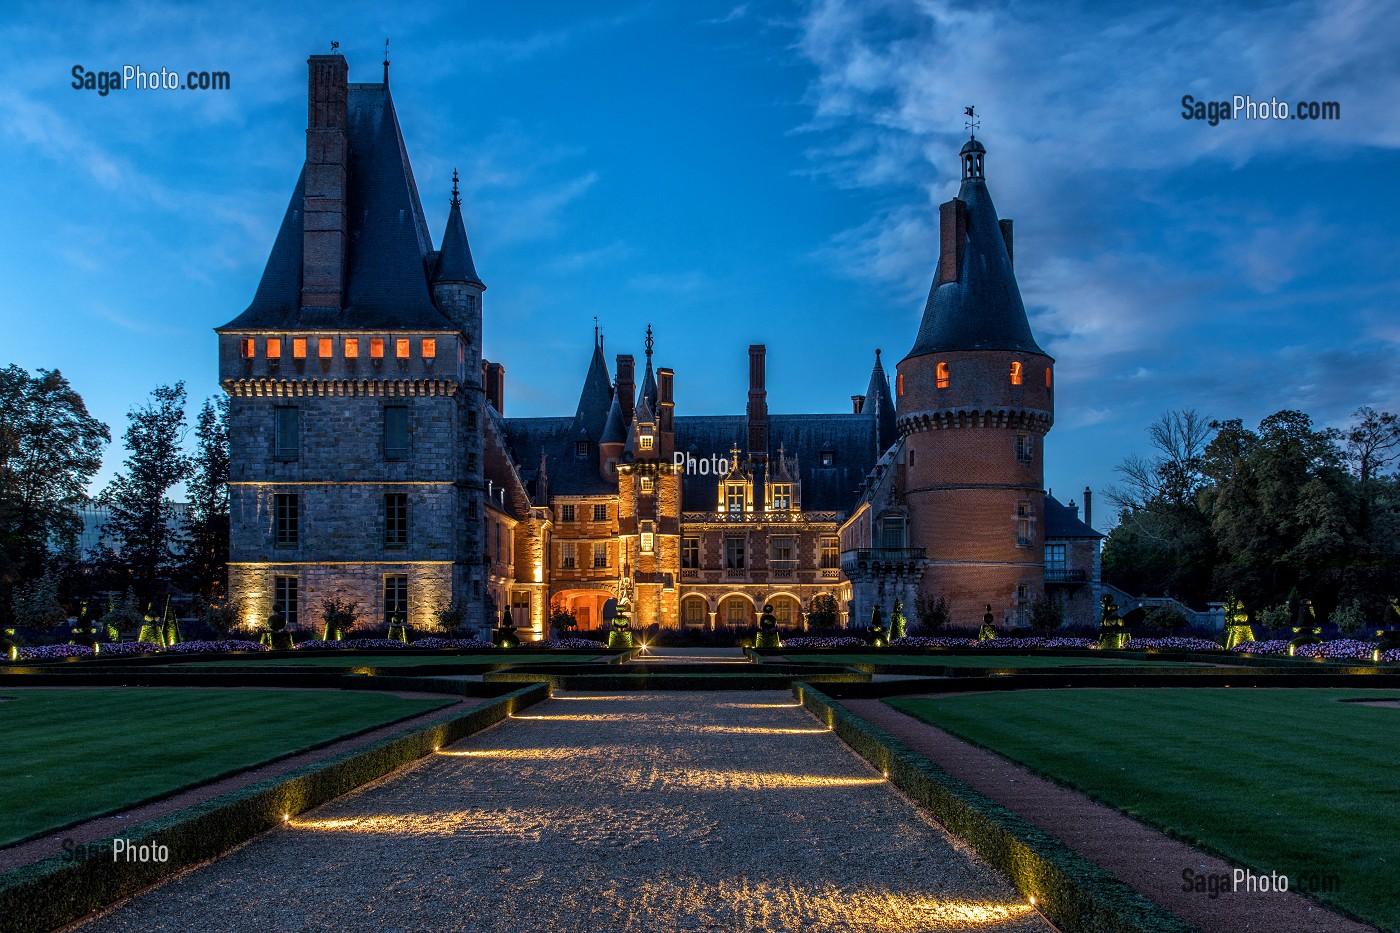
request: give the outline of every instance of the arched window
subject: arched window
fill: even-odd
[[[1052,370],[1050,367],[1046,367],[1045,372],[1045,384],[1047,389],[1052,388],[1053,384]]]
[[[938,362],[936,366],[936,388],[942,389],[950,387],[950,376],[948,362]]]
[[[1012,361],[1010,371],[1010,381],[1012,385],[1022,385],[1023,381],[1023,364],[1019,361]]]
[[[903,373],[898,373],[896,379],[896,386],[897,396],[902,397],[904,393],[904,377]]]
[[[700,596],[689,596],[682,602],[682,621],[686,626],[701,627],[706,626],[708,619],[708,607],[706,601]]]

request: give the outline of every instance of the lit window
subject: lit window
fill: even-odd
[[[305,359],[307,352],[307,340],[304,338],[294,338],[292,342],[293,358],[298,359]]]
[[[896,379],[896,389],[898,397],[902,397],[904,393],[904,377],[903,373],[898,373]]]
[[[296,576],[276,576],[274,583],[274,590],[273,613],[280,618],[290,627],[295,627],[298,622],[298,581]]]
[[[702,626],[706,623],[708,613],[705,601],[699,597],[689,597],[682,604],[684,623],[689,626]]]
[[[1046,544],[1045,549],[1045,564],[1047,573],[1064,574],[1067,564],[1067,547],[1063,544]]]
[[[424,359],[435,359],[436,355],[436,338],[424,338],[422,341],[422,355]]]
[[[330,338],[319,338],[318,343],[318,355],[320,359],[331,359],[333,355],[333,340]]]
[[[683,569],[698,569],[700,564],[699,537],[687,537],[682,539],[681,556],[681,564]]]
[[[575,522],[575,505],[571,504],[566,504],[561,506],[561,522]]]
[[[281,355],[281,338],[268,338],[266,342],[266,355],[268,359],[280,359]]]
[[[358,358],[359,354],[359,344],[360,342],[358,338],[346,338],[344,342],[344,354],[345,358],[350,359]]]
[[[792,508],[791,484],[775,484],[771,487],[772,493],[772,509],[778,511],[786,511]]]
[[[409,451],[408,424],[408,410],[406,406],[385,406],[384,411],[384,457],[389,460],[401,460],[407,458]]]
[[[400,338],[395,341],[396,359],[407,359],[411,356],[410,345],[410,340],[405,338]]]
[[[1047,388],[1052,388],[1053,384],[1052,369],[1048,366],[1045,370],[1045,384]]]
[[[775,618],[778,624],[785,626],[793,624],[795,614],[794,610],[796,601],[790,597],[781,596],[773,598],[771,602]]]
[[[245,338],[240,341],[242,357],[248,359],[254,358],[256,353],[255,340],[252,338]]]
[[[642,553],[652,553],[654,549],[654,537],[653,524],[650,522],[643,522],[640,537]]]
[[[596,544],[593,549],[593,567],[596,569],[606,569],[609,565],[609,551],[606,544]]]
[[[372,338],[370,341],[370,357],[373,359],[381,359],[384,357],[385,341],[380,338]]]
[[[639,437],[639,445],[641,450],[649,450],[653,448],[654,438],[651,434],[641,434]]]
[[[595,504],[593,507],[593,521],[598,522],[603,522],[608,520],[608,512],[606,504]]]
[[[407,621],[408,599],[408,576],[401,574],[391,574],[384,577],[384,623],[403,623]]]
[[[726,510],[732,514],[739,514],[745,512],[746,498],[746,487],[742,484],[728,484],[726,488]]]
[[[835,537],[823,537],[820,542],[820,566],[824,569],[831,569],[839,567],[839,539]]]
[[[576,565],[576,545],[571,542],[564,542],[561,547],[561,553],[562,567],[566,569],[573,569]]]
[[[1014,361],[1011,363],[1010,376],[1011,385],[1021,385],[1023,381],[1023,364],[1019,361]]]
[[[935,375],[936,381],[936,388],[943,389],[950,387],[950,376],[948,362],[938,362],[936,365],[936,371]]]
[[[834,466],[835,456],[833,451],[827,450],[822,450],[819,455],[819,462],[822,467],[830,467]]]
[[[649,494],[654,492],[655,485],[654,478],[650,476],[643,476],[640,480],[640,488],[642,493]]]

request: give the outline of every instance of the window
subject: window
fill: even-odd
[[[266,342],[266,355],[269,360],[281,359],[281,338],[268,338]]]
[[[277,576],[274,580],[274,592],[273,613],[280,617],[289,627],[295,627],[298,623],[298,579],[294,576]]]
[[[1027,434],[1016,434],[1015,447],[1016,458],[1018,462],[1028,463],[1032,461],[1033,451],[1032,438]]]
[[[299,409],[292,407],[276,407],[274,411],[274,457],[279,460],[297,460],[299,452]]]
[[[468,295],[466,298],[466,309],[468,313],[472,313],[476,311],[477,303],[477,296]]]
[[[604,522],[608,520],[608,509],[606,504],[595,504],[593,507],[593,521],[598,522]]]
[[[495,555],[497,561],[503,563],[509,563],[502,548],[502,524],[498,522],[494,522],[494,529]]]
[[[596,569],[603,569],[609,567],[609,549],[605,543],[600,543],[593,546],[593,559],[592,566]]]
[[[576,442],[576,459],[587,459],[589,455],[590,445],[589,441],[584,440]]]
[[[1046,544],[1045,549],[1045,565],[1047,573],[1063,573],[1066,568],[1067,546],[1063,544]]]
[[[391,574],[384,577],[384,620],[386,624],[406,622],[408,609],[408,576],[403,574]]]
[[[296,546],[299,542],[299,496],[295,494],[274,494],[274,519],[275,531],[274,540],[275,546],[282,547]]]
[[[475,409],[469,409],[467,413],[467,427],[470,429],[475,430],[477,426],[477,413]]]
[[[835,458],[834,452],[829,450],[820,451],[819,460],[821,467],[830,467],[834,466]]]
[[[654,550],[654,526],[651,521],[641,522],[640,541],[640,545],[642,553],[652,553]]]
[[[698,537],[684,537],[681,544],[681,565],[683,569],[698,569],[700,565],[700,545]]]
[[[246,359],[254,358],[256,353],[256,344],[253,338],[240,339],[240,348],[241,356]]]
[[[734,537],[725,538],[725,565],[728,570],[743,570],[746,566],[746,542],[744,538]]]
[[[773,608],[773,613],[778,624],[786,626],[791,625],[795,622],[796,612],[796,600],[791,597],[779,596],[773,598],[770,602]]]
[[[1030,547],[1033,543],[1033,516],[1030,501],[1022,500],[1017,503],[1016,518],[1017,522],[1017,547]]]
[[[653,477],[649,476],[642,476],[640,479],[640,488],[642,493],[647,494],[653,493],[655,488],[655,482]]]
[[[384,457],[388,460],[402,460],[408,457],[409,450],[408,427],[408,407],[395,405],[384,407],[383,426]]]
[[[354,359],[359,357],[359,346],[360,342],[358,338],[346,338],[344,341],[344,357],[348,359]]]
[[[729,625],[734,626],[747,625],[749,618],[749,606],[743,598],[735,597],[727,600],[725,604],[726,608],[726,620]]]
[[[561,506],[561,522],[575,522],[575,505],[571,504],[565,504]]]
[[[950,387],[950,377],[949,364],[946,362],[939,362],[936,364],[935,377],[935,384],[937,389],[945,389]]]
[[[405,338],[399,338],[395,340],[395,357],[400,360],[405,360],[409,358],[411,354],[410,345],[410,340]]]
[[[304,338],[294,338],[292,342],[292,354],[294,359],[305,360],[307,353],[307,340]]]
[[[384,547],[393,548],[407,547],[408,542],[408,497],[406,493],[389,493],[384,495]]]
[[[643,433],[638,436],[640,450],[652,450],[654,443],[654,436],[649,433]]]
[[[469,519],[476,519],[478,516],[478,507],[475,499],[470,499],[467,503],[467,515]]]
[[[329,338],[318,338],[318,355],[320,359],[327,360],[332,358],[333,354],[333,339]]]
[[[740,514],[745,511],[746,499],[746,489],[744,484],[726,484],[725,500],[726,504],[726,511],[732,514]]]
[[[1029,585],[1024,583],[1018,583],[1016,588],[1017,614],[1020,622],[1024,624],[1029,621],[1031,596]]]
[[[421,343],[421,347],[422,357],[427,360],[433,360],[436,356],[436,338],[424,338]]]
[[[562,567],[565,569],[574,569],[576,566],[576,545],[572,542],[564,542],[562,545]]]
[[[792,561],[794,552],[793,538],[786,536],[772,538],[771,548],[771,560],[783,562]]]
[[[903,373],[897,373],[896,382],[896,388],[897,396],[902,397],[904,393],[904,377]]]
[[[786,511],[792,509],[792,488],[790,484],[776,484],[771,487],[772,491],[772,509],[780,511]]]
[[[682,619],[684,624],[688,626],[704,626],[707,620],[706,604],[704,599],[699,597],[689,597],[683,601],[682,610]]]
[[[840,567],[839,556],[839,539],[835,537],[823,537],[820,542],[820,566],[824,569],[831,569]]]
[[[1019,361],[1012,361],[1010,371],[1010,384],[1018,386],[1023,384],[1023,364]]]
[[[532,622],[531,605],[531,593],[526,590],[518,590],[513,592],[512,599],[512,616],[517,625],[530,626]]]
[[[370,341],[370,357],[373,359],[382,359],[384,355],[385,341],[381,338],[372,338]]]
[[[905,547],[905,522],[903,516],[889,516],[881,519],[880,538],[879,547],[889,549],[901,549]]]
[[[1051,367],[1046,367],[1045,372],[1045,384],[1048,389],[1053,387],[1053,379]]]
[[[469,453],[467,456],[467,467],[470,472],[476,472],[478,457],[476,453]]]

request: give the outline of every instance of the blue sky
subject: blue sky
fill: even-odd
[[[646,323],[656,326],[658,363],[676,368],[678,411],[697,415],[744,410],[747,344],[768,343],[771,411],[844,411],[865,386],[876,346],[893,365],[911,346],[936,258],[936,205],[956,193],[963,105],[978,105],[992,193],[1002,216],[1015,218],[1019,283],[1039,341],[1058,359],[1058,419],[1047,445],[1047,483],[1064,499],[1113,482],[1112,466],[1145,446],[1144,427],[1165,410],[1187,407],[1249,421],[1291,406],[1338,425],[1360,404],[1400,409],[1398,270],[1400,11],[1384,1],[1159,5],[818,1],[814,2],[517,4],[339,4],[318,8],[139,2],[68,5],[10,4],[0,18],[0,271],[5,340],[0,363],[61,369],[115,434],[99,486],[120,462],[125,413],[157,384],[185,380],[195,401],[217,392],[213,331],[248,304],[304,156],[306,57],[339,40],[355,81],[378,81],[383,40],[390,38],[394,97],[435,241],[441,237],[453,167],[461,169],[469,232],[486,293],[486,355],[506,364],[508,415],[571,414],[587,363],[595,314],[610,352],[639,352]],[[1222,100],[1234,94],[1341,103],[1340,122],[1198,122],[1181,119],[1181,96]],[[229,92],[87,92],[70,87],[72,66],[229,70]]]

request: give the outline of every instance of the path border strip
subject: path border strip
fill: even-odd
[[[1066,933],[1191,933],[1197,929],[1149,899],[1051,834],[985,796],[808,683],[794,683],[793,691],[800,703],[894,785],[997,870],[1001,871],[1048,919]]]
[[[393,737],[140,824],[119,836],[105,838],[82,848],[86,856],[69,861],[60,853],[0,875],[0,933],[40,930],[62,926],[182,871],[220,855],[294,816],[371,782],[442,747],[498,723],[518,711],[548,698],[550,691],[546,684],[533,684],[408,734]],[[168,862],[117,862],[112,851],[117,837],[133,845],[164,845],[169,851]]]

